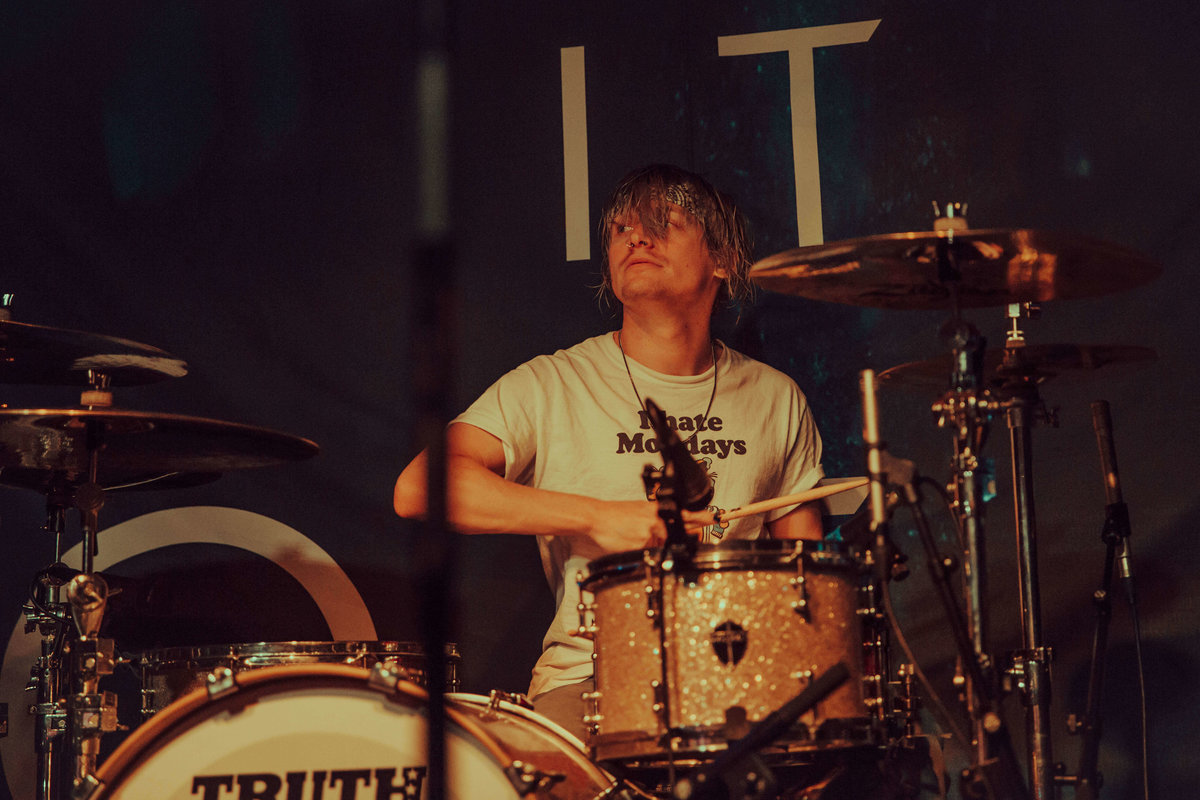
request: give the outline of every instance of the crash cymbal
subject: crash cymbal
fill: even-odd
[[[111,409],[18,409],[0,408],[0,483],[45,492],[78,486],[87,483],[91,451],[98,450],[98,484],[107,490],[126,488],[173,488],[207,482],[228,471],[306,459],[318,454],[318,445],[306,439],[266,429],[215,420],[170,414]]]
[[[131,341],[99,334],[49,327],[0,319],[0,383],[12,384],[65,385],[88,386],[91,382],[89,370],[101,372],[108,376],[110,386],[140,385],[187,374],[187,363],[157,348]]]
[[[984,352],[984,388],[999,390],[1012,381],[1029,381],[1039,384],[1062,373],[1073,372],[1088,372],[1116,364],[1154,361],[1157,357],[1155,351],[1147,347],[1120,345],[1041,344],[1027,345],[1009,349],[992,349]],[[876,378],[881,385],[895,385],[920,389],[939,390],[947,387],[952,373],[952,357],[948,354],[944,357],[899,365],[880,372]]]
[[[1158,276],[1162,269],[1143,255],[1123,247],[1087,237],[1030,230],[963,230],[935,231],[881,235],[789,250],[758,261],[750,270],[751,281],[770,290],[819,300],[886,309],[950,309],[950,287],[939,278],[939,250],[949,254],[949,262],[960,272],[958,304],[962,309],[1103,295],[1136,287]]]

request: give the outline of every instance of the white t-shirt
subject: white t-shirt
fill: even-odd
[[[497,437],[503,443],[506,479],[533,487],[609,500],[646,499],[642,478],[644,465],[663,466],[653,431],[633,389],[662,408],[693,456],[708,469],[715,488],[711,508],[726,510],[812,488],[821,477],[821,441],[804,395],[787,375],[719,344],[716,366],[695,377],[658,374],[629,358],[627,368],[612,334],[604,334],[548,356],[538,356],[503,376],[454,421],[471,424]],[[591,561],[606,553],[580,537],[538,536],[538,543],[546,576],[555,595],[558,611],[543,641],[543,653],[534,668],[529,696],[589,678],[592,673],[592,641],[571,634],[579,626],[577,577]],[[793,509],[788,506],[765,515],[739,519],[705,530],[703,543],[759,537],[764,521],[777,519]],[[708,415],[703,415],[713,392],[714,368],[718,386]]]

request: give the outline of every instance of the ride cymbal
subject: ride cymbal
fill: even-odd
[[[1144,255],[1118,245],[1086,237],[1029,230],[962,230],[886,234],[790,250],[756,261],[749,273],[752,281],[768,290],[831,302],[888,309],[939,309],[952,307],[951,286],[956,284],[960,309],[1103,295],[1136,287],[1158,276],[1162,269]]]

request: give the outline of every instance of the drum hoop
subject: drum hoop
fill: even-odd
[[[272,693],[276,686],[282,686],[280,692],[319,688],[363,688],[380,693],[389,702],[398,702],[420,710],[428,701],[428,691],[412,682],[400,680],[390,687],[369,683],[371,671],[347,665],[319,663],[265,667],[234,674],[234,687],[227,693],[211,698],[206,687],[189,692],[133,731],[113,752],[96,773],[100,788],[89,800],[102,800],[110,788],[119,784],[134,770],[185,731],[228,709],[232,703],[242,707]],[[477,740],[503,768],[513,763],[510,755],[485,729],[467,715],[447,704],[444,709],[447,722],[455,724]]]
[[[587,745],[575,735],[561,725],[529,708],[512,702],[501,699],[495,704],[501,709],[520,717],[525,720],[538,724],[542,728],[554,734],[579,750],[586,757],[588,750]],[[447,699],[476,707],[489,708],[493,702],[489,697],[477,694],[456,692],[446,694]]]
[[[294,640],[270,642],[226,643],[205,645],[153,648],[131,652],[129,657],[139,664],[197,662],[212,660],[241,660],[257,657],[300,657],[330,655],[343,657],[358,656],[424,656],[424,649],[419,642],[386,640],[374,641],[345,640],[339,641]],[[461,657],[456,644],[446,643],[446,657],[452,661],[460,661]]]
[[[787,540],[734,540],[714,545],[698,545],[689,565],[701,572],[756,569],[791,569],[798,559],[815,568],[844,569],[860,569],[863,564],[861,555],[855,550],[838,541]],[[587,575],[580,581],[580,587],[587,590],[591,584],[620,578],[626,574],[656,567],[660,561],[660,549],[621,552],[604,556],[589,563]]]

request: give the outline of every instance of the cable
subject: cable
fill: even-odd
[[[955,722],[944,703],[919,664],[904,634],[893,608],[889,588],[886,582],[880,589],[886,615],[897,640],[905,654],[935,711],[935,716],[940,716],[941,720],[961,746],[969,751],[971,746],[969,740]]]
[[[1146,686],[1142,648],[1140,620],[1136,604],[1130,605],[1134,633],[1135,655],[1137,666],[1140,708],[1142,775],[1143,800],[1149,800],[1150,796],[1149,779],[1148,734],[1148,720]]]

